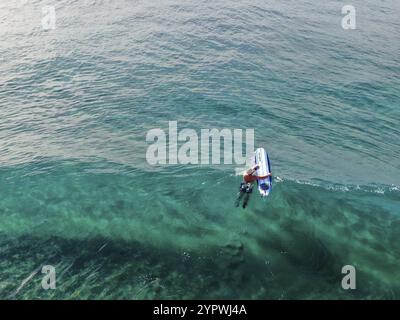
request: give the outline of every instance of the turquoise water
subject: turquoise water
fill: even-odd
[[[160,1],[155,5],[144,1],[85,1],[61,0],[56,3],[57,24],[55,30],[41,30],[42,6],[54,4],[50,1],[4,1],[0,5],[0,258],[0,299],[149,299],[216,298],[277,299],[400,299],[400,183],[400,109],[400,5],[398,1],[351,1],[357,11],[357,30],[344,30],[341,26],[342,1],[292,1],[267,3],[258,0],[250,2]],[[254,128],[256,146],[263,146],[270,155],[274,177],[274,188],[266,202],[253,193],[247,209],[233,207],[240,178],[234,174],[235,165],[172,165],[151,167],[146,161],[146,133],[153,128],[168,129],[168,121],[178,121],[179,129],[223,128],[236,129]],[[56,266],[57,289],[42,290],[40,267],[47,264]],[[344,291],[341,287],[342,267],[349,264],[357,269],[357,290]]]

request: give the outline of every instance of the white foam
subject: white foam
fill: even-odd
[[[323,188],[327,190],[345,192],[357,191],[373,193],[380,194],[384,194],[388,191],[393,192],[400,192],[400,186],[390,185],[392,186],[384,185],[366,185],[362,186],[358,185],[346,185],[334,184],[322,181],[320,182],[316,182],[307,180],[293,179],[294,180],[288,179],[284,179],[281,177],[277,177],[274,181],[279,182],[289,181],[294,182],[297,184],[306,185],[315,187],[319,187]]]

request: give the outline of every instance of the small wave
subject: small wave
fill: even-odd
[[[395,185],[375,185],[377,184],[371,185],[348,185],[334,184],[322,181],[318,182],[308,180],[292,179],[284,179],[281,177],[276,177],[274,181],[278,183],[285,182],[290,182],[302,185],[306,185],[314,187],[320,187],[330,191],[351,192],[356,191],[363,192],[380,194],[384,194],[387,192],[400,192],[400,187]]]

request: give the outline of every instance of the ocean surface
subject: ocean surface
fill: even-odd
[[[346,30],[341,27],[343,1],[259,1],[198,1],[58,0],[1,0],[0,10],[0,299],[182,299],[186,298],[269,299],[400,299],[400,1],[349,0],[356,9],[356,30]],[[236,165],[178,164],[151,166],[146,160],[148,130],[159,128],[168,131],[168,121],[178,121],[178,128],[254,129],[256,147],[263,146],[270,155],[275,187],[264,202],[254,191],[246,209],[235,208],[234,204],[241,177],[235,174]],[[41,267],[52,264],[56,271],[56,290],[43,290]],[[356,290],[344,290],[341,284],[345,264],[356,267]],[[56,15],[55,29],[45,31],[42,26],[42,7],[54,4]]]

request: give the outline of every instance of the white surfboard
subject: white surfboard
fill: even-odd
[[[257,176],[264,176],[271,172],[271,168],[269,159],[268,155],[264,149],[265,148],[258,148],[255,152],[254,159],[254,163],[258,165],[259,165],[259,167],[256,172]],[[272,179],[270,175],[269,177],[268,177],[264,179],[257,179],[258,189],[262,197],[267,197],[269,194],[272,188]]]

